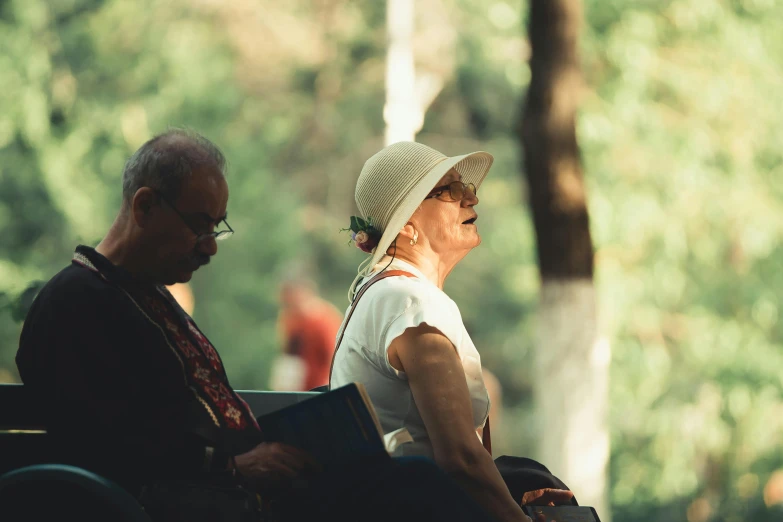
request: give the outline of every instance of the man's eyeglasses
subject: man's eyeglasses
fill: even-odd
[[[155,191],[160,198],[178,215],[183,222],[196,236],[196,241],[199,242],[212,237],[216,240],[223,240],[233,235],[234,231],[227,222],[225,218],[219,221],[228,228],[211,232],[201,232],[199,231],[191,225],[187,217],[182,213],[159,191]],[[212,219],[206,217],[205,214],[204,219]]]
[[[433,188],[425,198],[426,199],[438,197],[444,194],[448,194],[451,199],[448,201],[461,201],[469,193],[474,196],[477,194],[477,187],[472,183],[465,184],[461,181],[457,180],[445,185]]]

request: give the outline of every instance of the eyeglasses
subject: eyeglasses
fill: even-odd
[[[210,232],[200,232],[194,228],[184,214],[179,211],[160,191],[155,191],[158,196],[179,216],[182,221],[196,236],[196,241],[199,242],[212,237],[216,240],[223,240],[234,234],[233,230],[224,218],[219,221],[228,228],[222,230]]]
[[[450,201],[460,201],[465,198],[468,193],[474,196],[477,194],[477,187],[472,183],[465,184],[461,181],[457,180],[445,185],[436,187],[424,198],[426,199],[438,197],[447,191],[451,199]]]

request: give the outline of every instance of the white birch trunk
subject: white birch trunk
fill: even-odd
[[[414,0],[387,0],[387,39],[388,43],[386,67],[386,100],[383,113],[386,124],[385,137],[385,146],[400,141],[414,141],[416,132],[423,125],[423,115],[416,98],[415,85],[415,67],[413,45],[414,17]]]
[[[414,41],[415,19],[414,0],[387,0],[387,52],[385,81],[386,89],[386,98],[383,114],[386,125],[384,142],[385,146],[401,141],[415,141],[416,134],[422,129],[426,111],[442,89],[445,82],[443,75],[430,72],[417,74],[415,64]]]
[[[545,280],[542,284],[534,365],[535,427],[539,444],[538,459],[575,492],[580,505],[593,506],[603,522],[610,522],[606,472],[609,457],[608,396],[609,363],[611,356],[609,342],[598,336],[595,290],[591,279],[571,280]]]

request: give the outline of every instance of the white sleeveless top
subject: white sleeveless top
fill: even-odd
[[[413,278],[403,276],[386,278],[374,284],[360,299],[348,325],[336,356],[330,385],[335,388],[354,382],[360,382],[364,384],[376,410],[385,433],[404,427],[408,429],[415,442],[399,447],[394,456],[419,455],[433,457],[433,449],[425,427],[413,398],[406,374],[390,365],[387,351],[392,341],[407,329],[425,323],[436,328],[448,338],[455,347],[463,366],[470,395],[474,425],[477,430],[484,426],[490,409],[489,396],[483,380],[480,357],[464,326],[457,304],[412,265],[396,259],[387,270],[403,270],[417,276]],[[369,277],[362,280],[362,285],[369,281]]]

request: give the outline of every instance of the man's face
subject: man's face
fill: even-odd
[[[221,220],[225,218],[228,198],[228,186],[222,174],[214,169],[195,170],[185,182],[178,198],[167,201],[160,198],[156,226],[150,227],[151,237],[150,241],[156,264],[152,268],[159,283],[166,284],[183,283],[190,280],[194,271],[209,262],[211,257],[217,253],[217,244],[215,238],[210,236],[197,242],[198,235],[213,232]]]
[[[309,290],[304,286],[300,286],[295,283],[287,283],[282,285],[279,295],[279,299],[281,307],[290,311],[298,311],[306,301],[311,294]]]
[[[296,288],[289,284],[285,284],[280,288],[279,295],[279,302],[282,308],[286,309],[290,309],[294,307],[296,302]]]

